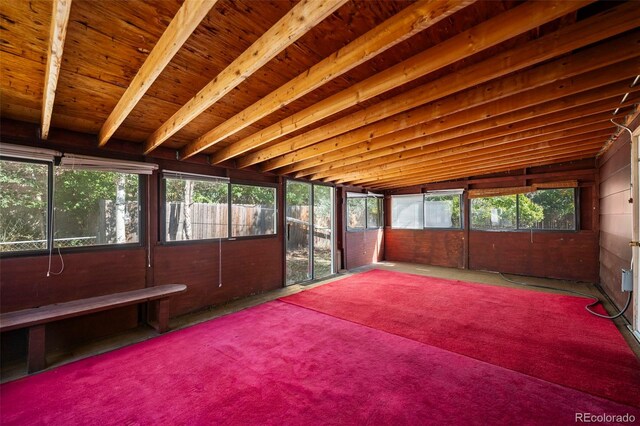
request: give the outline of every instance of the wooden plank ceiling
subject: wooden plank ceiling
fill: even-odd
[[[281,0],[275,1],[185,0],[109,0],[58,0],[54,1],[8,1],[0,3],[2,79],[0,89],[1,118],[40,124],[44,140],[50,127],[94,134],[97,146],[108,147],[112,139],[138,144],[140,152],[152,156],[159,147],[175,150],[181,159],[206,154],[211,164],[252,169],[295,177],[383,190],[594,157],[616,130],[610,119],[624,120],[639,100],[640,48],[640,8],[637,2],[551,1],[492,1],[456,0],[416,1]]]

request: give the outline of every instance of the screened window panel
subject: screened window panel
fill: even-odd
[[[461,196],[457,194],[453,195],[425,195],[424,202],[424,228],[461,228],[461,214],[460,202]]]
[[[562,188],[556,189],[539,190],[530,193],[519,195],[519,227],[523,229],[546,230],[576,230],[575,188]]]
[[[231,186],[232,196],[232,221],[231,225],[233,237],[271,235],[276,233],[276,189],[271,187],[256,186],[250,185],[238,185],[234,184]]]
[[[165,241],[180,241],[228,238],[229,211],[228,200],[228,184],[224,181],[175,178],[165,178]]]
[[[471,200],[471,208],[470,215],[472,229],[487,230],[512,230],[517,228],[516,211],[517,211],[516,204],[517,200],[516,195],[509,195],[503,196],[480,198],[475,198]]]
[[[368,197],[367,200],[367,228],[378,228],[383,226],[383,199],[378,197]]]
[[[392,218],[392,228],[407,229],[422,229],[424,226],[424,211],[423,202],[424,198],[422,194],[417,195],[405,196],[392,196],[391,200]]]
[[[139,204],[139,175],[132,174],[98,171],[76,170],[56,168],[55,172],[54,201],[54,247],[76,247],[117,244],[136,243],[140,241]]]
[[[47,248],[48,219],[48,205],[49,168],[48,164],[8,160],[2,159],[0,163],[0,252],[18,252],[38,250],[43,250]]]
[[[347,225],[349,229],[364,229],[366,226],[366,198],[347,198]]]

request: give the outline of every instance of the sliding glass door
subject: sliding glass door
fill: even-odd
[[[286,184],[286,228],[285,232],[286,252],[286,284],[289,285],[324,277],[333,273],[333,207],[334,191],[332,187],[288,180]]]

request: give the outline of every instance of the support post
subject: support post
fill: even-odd
[[[27,367],[28,373],[33,373],[44,369],[46,365],[45,346],[45,327],[44,323],[39,325],[31,326],[28,333],[28,356]]]

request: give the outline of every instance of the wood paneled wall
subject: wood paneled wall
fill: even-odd
[[[599,275],[601,286],[614,301],[619,308],[623,308],[627,295],[621,292],[621,269],[629,269],[631,260],[631,249],[628,243],[631,239],[632,219],[632,204],[628,202],[631,197],[630,188],[631,173],[630,168],[630,136],[625,130],[598,161],[599,176],[600,226],[600,239],[599,258],[600,262]],[[624,316],[632,320],[633,303]],[[632,123],[632,130],[640,124],[640,117]]]
[[[447,267],[464,268],[464,231],[458,230],[424,230],[392,229],[388,227],[385,232],[385,259],[395,261],[410,262]]]
[[[59,275],[52,274],[47,278],[48,262],[48,255],[8,258],[0,259],[0,282],[1,286],[0,311],[7,312],[55,303],[137,289],[145,287],[145,250],[137,247],[130,249],[104,250],[81,253],[68,253],[63,255],[65,270]],[[138,322],[138,314],[135,305],[114,310],[56,322],[47,326],[47,348],[52,349],[64,348],[69,344],[111,334],[124,329],[135,327]],[[11,358],[12,346],[16,345],[22,349],[26,348],[22,339],[25,335],[22,329],[9,333],[8,340],[3,341],[3,354]],[[52,272],[58,272],[61,266],[59,258],[55,252],[52,261]]]

